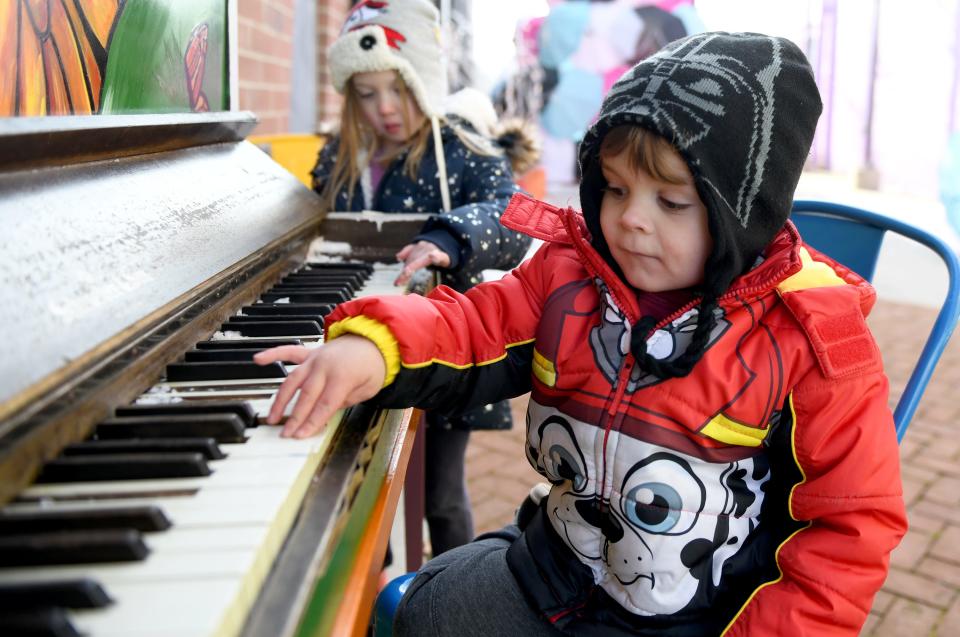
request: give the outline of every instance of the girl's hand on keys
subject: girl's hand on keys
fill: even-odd
[[[301,346],[281,346],[257,353],[253,358],[256,363],[264,365],[277,361],[287,361],[298,365],[283,382],[276,395],[267,420],[269,424],[278,424],[289,402],[297,395],[296,403],[281,432],[282,437],[304,438],[320,433],[338,409],[356,404],[372,397],[380,391],[386,377],[386,365],[382,355],[373,341],[361,336],[346,334],[314,349],[308,349]]]
[[[420,241],[413,244],[406,245],[396,256],[398,260],[404,262],[404,267],[393,284],[397,286],[405,285],[417,270],[430,266],[437,266],[441,268],[450,267],[450,256],[434,244],[428,241]]]

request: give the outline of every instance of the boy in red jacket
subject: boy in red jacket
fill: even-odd
[[[479,286],[462,295],[442,286],[429,296],[362,298],[342,305],[328,318],[327,345],[314,351],[283,347],[257,355],[258,363],[291,358],[302,363],[282,385],[268,420],[275,423],[297,391],[300,395],[283,433],[298,437],[314,434],[341,406],[372,398],[382,405],[457,410],[529,392],[526,458],[552,485],[530,516],[426,563],[398,607],[396,634],[481,635],[796,635],[857,634],[887,573],[888,556],[906,530],[895,435],[880,355],[863,319],[875,301],[874,289],[856,274],[805,244],[787,217],[822,106],[811,70],[801,51],[787,40],[754,34],[705,33],[674,42],[630,70],[612,89],[580,149],[582,214],[515,195],[501,223],[545,241],[543,248],[504,279]]]

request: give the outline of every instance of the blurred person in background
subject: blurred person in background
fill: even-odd
[[[508,115],[537,116],[540,122],[543,151],[542,162],[548,182],[562,184],[577,181],[575,150],[585,131],[597,116],[603,97],[618,78],[628,69],[669,42],[705,30],[691,0],[614,0],[608,1],[554,0],[547,16],[534,18],[519,25],[517,32],[517,70],[496,89],[495,99],[501,111]]]

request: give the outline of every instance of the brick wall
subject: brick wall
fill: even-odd
[[[239,109],[254,111],[260,120],[255,134],[279,133],[286,131],[288,127],[294,11],[294,0],[237,0],[239,103]]]
[[[261,120],[254,132],[259,135],[281,133],[289,131],[294,22],[296,0],[237,0],[239,109],[254,111]],[[335,121],[340,107],[339,97],[330,85],[326,65],[326,49],[336,36],[350,6],[352,0],[317,0],[316,12],[317,62],[317,123]]]
[[[352,4],[351,0],[320,0],[317,9],[317,49],[318,59],[317,70],[318,104],[317,113],[318,123],[321,127],[335,123],[338,118],[342,99],[332,86],[327,66],[326,51],[339,34],[340,29]]]

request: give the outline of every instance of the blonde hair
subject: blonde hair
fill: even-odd
[[[367,124],[359,103],[359,98],[351,78],[345,85],[338,137],[339,143],[330,175],[321,193],[322,200],[327,210],[334,210],[336,195],[345,188],[350,194],[354,192],[365,166],[360,165],[360,158],[364,156],[369,160],[377,154],[378,140]],[[419,168],[431,137],[431,125],[429,117],[425,117],[422,123],[406,142],[405,146],[380,159],[385,163],[391,162],[403,151],[407,152],[402,171],[411,179],[416,179]],[[485,138],[468,132],[457,126],[451,126],[459,139],[472,151],[481,155],[503,155],[501,151]],[[407,104],[412,94],[400,74],[395,72],[402,103]],[[403,114],[405,129],[410,130],[409,111],[404,107]],[[440,118],[440,123],[446,123],[445,118]]]
[[[346,82],[341,112],[339,134],[339,143],[330,175],[321,193],[321,197],[327,209],[334,210],[337,193],[346,188],[351,194],[355,189],[364,168],[360,163],[360,158],[365,156],[368,161],[377,154],[378,142],[376,135],[369,129],[359,103],[359,99],[352,78]],[[404,172],[414,179],[426,148],[430,133],[430,121],[425,118],[421,125],[409,138],[405,148],[409,150],[404,165]],[[398,73],[397,84],[400,92],[402,103],[407,104],[411,93]],[[402,114],[405,126],[409,131],[410,125],[408,109],[404,108]],[[401,150],[382,159],[387,162],[392,161]]]
[[[683,172],[679,171],[673,166],[668,165],[666,157],[680,157],[675,148],[663,137],[645,129],[634,125],[621,125],[611,129],[602,140],[599,152],[601,158],[608,158],[626,152],[628,165],[634,171],[643,170],[656,180],[674,184],[682,184],[689,182],[689,177]]]

